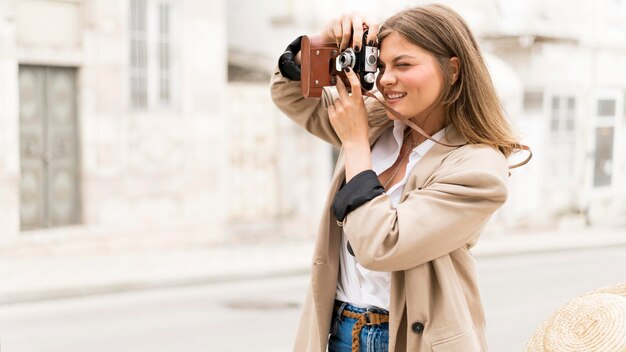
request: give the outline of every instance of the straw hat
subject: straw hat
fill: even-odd
[[[558,309],[537,329],[526,347],[526,352],[626,352],[626,283],[602,288],[572,300]]]

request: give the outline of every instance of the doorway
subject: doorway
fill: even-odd
[[[80,222],[80,189],[78,172],[79,168],[79,141],[77,119],[77,69],[71,68],[19,65],[19,76],[20,165],[21,169],[20,196],[20,230],[27,230],[76,224]]]

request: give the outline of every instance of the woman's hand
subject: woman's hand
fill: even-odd
[[[338,79],[336,87],[339,94],[339,98],[335,99],[334,104],[328,107],[328,114],[330,122],[341,141],[346,154],[346,181],[348,181],[354,176],[362,171],[372,168],[371,161],[371,155],[369,143],[369,134],[368,115],[362,95],[360,82],[358,77],[350,68],[346,68],[346,75],[350,82],[352,94],[349,94],[342,80]]]
[[[336,86],[339,96],[328,109],[328,113],[330,122],[341,141],[344,146],[364,143],[369,145],[368,136],[369,129],[367,112],[362,95],[360,82],[358,76],[349,68],[345,68],[345,73],[351,84],[351,95],[347,90],[342,80],[338,78]]]
[[[338,18],[332,20],[325,28],[321,34],[324,43],[336,43],[342,51],[348,47],[352,37],[352,48],[358,53],[363,46],[362,41],[364,30],[368,29],[367,43],[375,43],[377,40],[377,36],[379,28],[378,22],[370,18],[366,18],[362,15],[357,13],[345,14]]]
[[[361,93],[361,87],[359,78],[349,67],[346,75],[350,82],[352,95],[348,93],[340,78],[336,86],[340,98],[335,100],[334,105],[328,109],[330,120],[344,147],[365,142],[369,148],[368,135],[368,119],[367,114]],[[357,13],[349,13],[335,19],[330,22],[322,33],[323,42],[336,42],[342,51],[347,47],[351,39],[354,50],[358,52],[362,47],[364,29],[368,29],[368,35],[366,39],[368,42],[375,42],[378,34],[378,23]]]
[[[351,69],[347,68],[346,75],[350,82],[352,94],[349,94],[342,80],[338,78],[336,86],[339,96],[328,109],[329,119],[334,129],[341,141],[345,152],[345,163],[346,183],[358,173],[372,168],[369,141],[369,135],[368,116],[361,92],[361,85],[358,77]],[[365,44],[376,44],[379,27],[378,22],[367,18],[357,13],[350,13],[331,21],[326,27],[321,34],[324,43],[336,43],[341,51],[346,50],[352,39],[352,47],[355,52],[359,52]],[[362,43],[364,30],[368,30],[367,43]]]

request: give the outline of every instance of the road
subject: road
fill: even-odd
[[[0,306],[0,352],[23,352],[40,351],[51,352],[148,351],[153,352],[236,351],[275,352],[290,351],[298,321],[300,306],[308,281],[308,276],[288,277],[105,295],[61,300],[26,303]],[[478,259],[479,278],[488,321],[488,337],[492,351],[521,351],[532,332],[548,314],[569,299],[594,289],[626,280],[626,247],[482,258]]]

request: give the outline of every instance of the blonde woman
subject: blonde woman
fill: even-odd
[[[294,351],[358,351],[487,351],[484,316],[471,249],[476,243],[487,220],[507,199],[508,155],[520,146],[502,111],[477,44],[463,19],[450,8],[438,4],[412,8],[394,15],[380,26],[355,14],[345,15],[331,22],[321,34],[326,42],[335,42],[344,50],[354,32],[352,47],[358,52],[363,46],[361,38],[364,28],[369,28],[367,40],[371,44],[378,43],[380,54],[376,87],[386,104],[424,130],[432,139],[428,139],[372,99],[363,99],[358,77],[350,70],[346,71],[354,93],[350,94],[339,79],[335,91],[326,90],[321,98],[304,98],[300,90],[297,42],[292,43],[280,60],[271,82],[272,99],[284,113],[312,134],[341,150],[318,235],[312,265],[312,282],[306,298]]]

